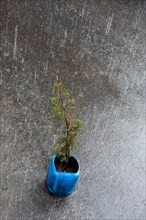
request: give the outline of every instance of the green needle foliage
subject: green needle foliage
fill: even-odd
[[[60,161],[64,163],[67,167],[69,157],[71,156],[71,151],[75,148],[77,144],[77,140],[78,132],[82,129],[83,121],[79,120],[77,116],[77,110],[75,101],[71,98],[71,94],[59,80],[57,76],[57,79],[53,87],[53,97],[51,97],[51,102],[52,106],[51,113],[52,117],[62,122],[63,126],[63,127],[57,140],[54,148],[52,152],[53,155],[57,155],[59,157]]]

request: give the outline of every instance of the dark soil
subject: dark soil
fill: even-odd
[[[72,157],[69,158],[68,163],[62,162],[60,160],[57,156],[55,159],[55,166],[57,171],[62,172],[67,172],[76,173],[78,170],[79,169],[77,161]]]

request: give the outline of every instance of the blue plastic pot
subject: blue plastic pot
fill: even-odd
[[[73,172],[61,172],[57,171],[57,170],[55,166],[55,160],[58,158],[55,156],[53,156],[51,160],[49,168],[47,174],[47,185],[48,191],[54,195],[59,196],[67,196],[71,194],[74,190],[78,179],[79,177],[79,164],[76,158],[74,157],[70,157],[70,162],[74,164],[76,168],[76,172],[72,173]]]

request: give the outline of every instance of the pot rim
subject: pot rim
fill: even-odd
[[[70,157],[72,157],[77,161],[78,165],[78,171],[76,172],[65,172],[57,171],[56,167],[54,162],[56,157],[57,157],[57,155],[53,155],[52,158],[53,159],[54,169],[56,173],[56,174],[60,175],[58,174],[65,175],[79,175],[80,168],[78,159],[76,157],[72,156]]]

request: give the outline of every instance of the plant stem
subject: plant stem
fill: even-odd
[[[68,163],[68,160],[70,156],[70,151],[68,141],[70,134],[71,136],[70,129],[70,121],[67,116],[67,111],[64,105],[64,101],[62,95],[62,93],[59,89],[59,93],[62,107],[64,114],[66,126],[66,131],[67,129],[66,133],[67,131],[66,136],[66,141],[67,139],[66,144],[66,146],[65,146],[67,150],[66,159],[66,163]]]

